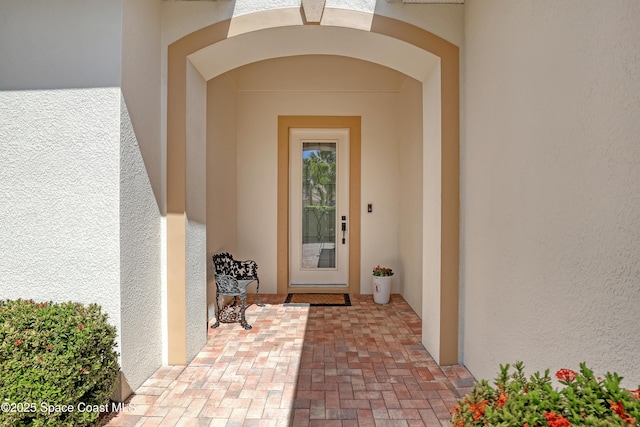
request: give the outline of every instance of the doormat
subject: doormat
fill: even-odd
[[[351,306],[349,294],[345,294],[301,293],[289,293],[285,301],[284,305],[297,305],[320,306]]]

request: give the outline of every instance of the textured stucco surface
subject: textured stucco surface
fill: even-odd
[[[120,182],[120,253],[121,343],[121,368],[130,386],[134,390],[142,384],[161,365],[162,359],[161,311],[160,214],[125,101],[122,97],[121,110]]]
[[[120,0],[106,1],[87,1],[67,0],[45,1],[23,0],[1,0],[0,5],[0,51],[2,55],[0,62],[0,90],[111,87],[120,86],[121,31],[122,5]]]
[[[161,5],[153,0],[81,2],[70,0],[47,2],[4,0],[0,3],[0,51],[4,52],[0,66],[0,89],[12,90],[0,93],[0,181],[0,198],[0,239],[10,251],[4,251],[0,263],[0,298],[33,298],[39,300],[94,302],[101,304],[117,328],[121,367],[129,385],[135,389],[160,365],[162,353],[161,273],[159,193],[161,189],[160,98],[160,39]],[[130,115],[122,96],[133,106]]]
[[[422,167],[423,204],[422,229],[423,234],[422,245],[422,262],[423,266],[422,287],[422,342],[438,363],[439,359],[442,338],[440,332],[440,320],[442,316],[440,279],[441,275],[441,244],[442,236],[441,232],[442,216],[440,203],[442,183],[441,148],[441,95],[440,90],[441,78],[440,67],[435,67],[428,79],[422,84],[423,98],[422,110],[423,120],[423,137],[426,142],[423,146]]]
[[[294,10],[297,14],[301,4],[301,0],[273,0],[265,1],[244,0],[235,2],[227,1],[162,1],[163,45],[168,45],[190,33],[213,23],[248,15],[273,10]],[[425,29],[457,45],[462,45],[464,38],[464,6],[457,4],[408,5],[371,0],[328,0],[325,4],[325,12],[329,10],[349,10],[366,14],[376,14],[404,21]],[[272,18],[263,17],[266,23]]]
[[[277,293],[277,283],[277,202],[277,140],[265,140],[264,135],[277,134],[277,121],[272,119],[280,115],[362,115],[362,136],[361,157],[363,165],[377,165],[362,168],[361,200],[365,207],[361,213],[361,270],[360,293],[372,294],[371,271],[376,264],[387,264],[399,270],[398,256],[399,182],[399,160],[396,150],[396,108],[398,101],[398,93],[349,93],[302,91],[243,91],[238,93],[238,155],[239,163],[238,186],[238,258],[243,259],[254,259],[260,265],[261,293]],[[366,211],[366,203],[372,203],[374,210],[370,215]]]
[[[530,370],[574,368],[583,360],[597,372],[617,371],[631,388],[640,384],[640,174],[640,106],[638,102],[640,58],[640,3],[632,0],[615,2],[577,1],[556,2],[468,0],[466,6],[466,139],[463,144],[462,279],[464,294],[464,363],[476,377],[494,378],[501,363],[523,360]]]
[[[164,151],[160,143],[162,124],[161,113],[161,53],[159,46],[161,39],[161,19],[162,1],[152,0],[124,0],[122,7],[122,53],[121,88],[127,103],[130,118],[135,129],[136,138],[157,203],[164,214],[164,181],[162,177]]]
[[[31,298],[35,300],[74,301],[100,304],[117,329],[121,368],[131,387],[137,388],[161,363],[160,296],[160,215],[125,105],[118,88],[104,89],[0,92],[0,139],[3,143],[0,159],[0,218],[0,239],[9,250],[0,259],[0,298]]]
[[[188,63],[187,70],[187,119],[186,172],[186,270],[186,356],[188,361],[192,360],[206,343],[207,337],[207,288],[206,205],[207,196],[206,167],[206,124],[207,86],[205,81],[195,68]]]
[[[207,316],[210,321],[215,315],[215,301],[216,289],[211,255],[218,252],[225,251],[232,253],[237,253],[237,175],[238,168],[236,135],[237,117],[237,93],[235,80],[228,75],[223,75],[209,81],[207,88],[207,151],[206,155],[207,163],[207,258],[206,262],[207,270]]]
[[[264,136],[275,133],[267,122],[279,114],[315,114],[308,111],[324,111],[320,115],[343,114],[366,115],[366,107],[345,106],[342,99],[352,95],[372,96],[376,89],[367,94],[351,87],[340,94],[317,86],[317,82],[309,78],[309,85],[287,93],[292,99],[286,106],[279,106],[277,101],[267,98],[277,92],[261,93],[256,104],[257,112],[251,113],[250,126],[242,126],[242,102],[249,92],[244,91],[239,99],[238,156],[247,172],[238,174],[238,206],[238,253],[241,258],[249,257],[259,261],[264,292],[275,292],[276,255],[273,251],[276,238],[276,211],[274,207],[275,183],[276,172],[269,167],[277,151],[263,142]],[[207,79],[241,65],[264,59],[308,53],[336,54],[368,60],[394,68],[418,79],[427,79],[435,63],[433,56],[407,44],[397,43],[386,37],[358,30],[333,27],[312,26],[295,28],[289,26],[235,36],[190,55],[189,59]],[[382,159],[378,152],[369,152],[363,147],[362,197],[378,201],[376,214],[363,216],[360,290],[365,293],[371,292],[371,267],[379,263],[391,263],[399,266],[398,216],[397,189],[385,192],[396,184],[397,175],[389,175],[383,181],[372,165],[396,163],[398,159],[394,150]],[[368,139],[367,132],[372,132],[375,140],[388,133],[387,142],[398,138],[395,121],[401,112],[396,108],[382,119],[363,122],[363,138]],[[433,332],[430,341],[437,347],[440,340],[439,290],[427,296],[429,304],[439,309],[432,312],[436,321],[428,330]],[[413,275],[415,286],[436,286],[440,283],[439,270],[429,266],[429,280]],[[440,189],[435,187],[438,182],[432,186],[430,203],[416,208],[431,212],[439,211]],[[438,234],[430,233],[432,265],[440,264]],[[266,27],[277,26],[276,14],[267,14],[262,24]],[[322,100],[311,107],[303,104],[309,100],[307,90]],[[426,299],[415,291],[412,295],[416,308]],[[366,18],[366,14],[349,15],[333,10],[334,16]],[[411,252],[410,246],[420,242],[403,239],[406,253]],[[440,223],[433,213],[430,224],[439,232]],[[418,267],[410,267],[413,273],[425,269],[424,255]],[[439,133],[431,131],[434,136],[429,142],[439,146]],[[399,267],[397,279],[402,280],[402,273]],[[438,162],[439,157],[433,157],[431,161]],[[384,224],[371,233],[376,225]],[[385,102],[384,108],[390,106],[391,102]],[[434,102],[438,111],[440,103]],[[388,195],[380,200],[380,194]],[[396,283],[404,286],[408,282]],[[439,98],[438,92],[432,98]],[[414,215],[411,219],[421,219]],[[235,28],[236,34],[242,31]]]
[[[110,316],[110,321],[120,330],[120,225],[119,202],[120,91],[116,88],[100,89],[0,92],[0,231],[3,250],[0,259],[0,298],[31,298],[39,300],[98,302]]]
[[[399,274],[394,278],[397,288],[392,290],[401,293],[417,314],[422,318],[422,290],[423,264],[422,260],[423,250],[423,188],[423,159],[422,110],[422,83],[413,79],[406,79],[399,93],[397,124],[398,133],[397,142],[399,161],[399,210],[398,229],[399,251],[398,264],[395,268]]]

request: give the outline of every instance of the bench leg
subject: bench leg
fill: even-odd
[[[252,326],[248,324],[246,320],[245,313],[247,307],[246,302],[246,296],[244,293],[241,297],[242,306],[241,307],[241,318],[240,322],[244,329],[248,330],[252,329]]]
[[[220,310],[221,310],[219,302],[219,296],[217,292],[216,293],[216,321],[212,326],[211,324],[211,328],[217,328],[220,324],[219,318],[220,314]]]
[[[261,302],[259,294],[259,286],[260,282],[258,277],[257,280],[257,284],[256,293],[257,305],[264,308],[265,304]]]

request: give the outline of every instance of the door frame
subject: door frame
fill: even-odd
[[[342,236],[341,225],[347,226],[346,230],[351,228],[347,225],[349,212],[349,129],[343,128],[291,128],[289,138],[289,179],[289,209],[289,282],[297,287],[310,287],[314,284],[324,288],[333,286],[345,288],[349,282],[349,253],[350,239],[346,239],[347,235]],[[333,146],[335,157],[335,189],[334,196],[333,235],[334,252],[332,266],[318,266],[304,265],[304,250],[305,246],[303,229],[304,219],[304,186],[303,182],[304,170],[304,148],[306,144],[325,144]],[[318,228],[313,228],[314,232],[319,232]],[[340,220],[343,215],[345,220]]]
[[[339,293],[360,294],[360,237],[361,221],[360,212],[361,188],[361,116],[278,116],[278,167],[277,222],[277,290],[278,294],[299,293]],[[289,136],[291,128],[349,128],[349,174],[350,178],[349,189],[349,219],[348,238],[350,243],[349,248],[349,264],[348,287],[289,287],[289,152],[290,148]]]

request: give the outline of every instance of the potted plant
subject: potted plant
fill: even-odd
[[[380,304],[384,304],[388,303],[390,298],[391,278],[394,274],[391,268],[386,267],[382,267],[378,264],[373,270],[373,288],[374,302]]]

